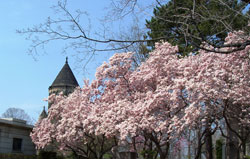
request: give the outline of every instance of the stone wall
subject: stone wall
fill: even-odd
[[[4,153],[8,154],[13,153],[28,155],[32,155],[36,154],[35,146],[32,142],[31,138],[30,137],[30,132],[32,131],[32,127],[27,125],[23,123],[16,123],[16,122],[12,120],[8,121],[3,121],[3,119],[0,119],[0,153]],[[13,150],[13,142],[14,138],[17,139],[21,139],[21,146],[20,150],[17,151]]]

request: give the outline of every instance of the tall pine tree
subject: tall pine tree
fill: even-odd
[[[149,30],[148,35],[150,39],[157,39],[162,38],[167,41],[174,45],[178,45],[181,54],[185,55],[190,52],[196,52],[201,44],[205,41],[208,42],[214,46],[221,46],[223,43],[227,33],[236,30],[247,30],[248,18],[244,15],[243,11],[246,7],[247,4],[243,2],[239,2],[238,0],[195,0],[197,1],[189,0],[172,0],[165,4],[155,8],[153,13],[154,15],[151,19],[146,21],[146,25]],[[148,45],[154,47],[155,41],[148,43]]]

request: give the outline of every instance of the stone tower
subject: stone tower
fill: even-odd
[[[39,120],[41,120],[45,118],[47,118],[48,115],[45,109],[45,105],[43,108],[43,110],[40,115],[39,118]]]
[[[67,96],[74,91],[75,88],[79,86],[79,85],[68,63],[68,59],[66,56],[66,61],[63,67],[52,84],[49,88],[49,95],[53,94],[57,94],[61,92],[63,92],[63,94]],[[52,103],[49,103],[49,108],[51,104]]]

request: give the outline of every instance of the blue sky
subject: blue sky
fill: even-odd
[[[6,1],[0,1],[0,17],[1,21],[0,30],[0,76],[1,74],[0,83],[1,87],[0,94],[0,115],[5,112],[9,107],[23,108],[32,118],[37,119],[42,110],[43,106],[47,106],[47,103],[42,100],[48,96],[48,87],[50,86],[64,64],[66,55],[62,53],[63,44],[59,42],[54,42],[48,45],[44,54],[40,49],[40,54],[36,57],[37,61],[34,60],[32,56],[28,55],[27,51],[31,43],[30,41],[25,40],[25,36],[16,33],[16,29],[24,29],[41,23],[45,21],[47,17],[55,15],[50,6],[57,4],[56,0],[41,1],[41,0],[10,0]],[[104,8],[109,6],[109,0],[84,0],[86,1],[78,0],[68,0],[70,10],[80,9],[86,11],[87,11],[92,21],[91,22],[94,30],[100,28],[99,21],[104,16],[106,9]],[[83,83],[83,79],[93,79],[94,77],[96,67],[100,65],[102,62],[107,60],[113,53],[100,53],[93,58],[87,66],[85,71],[79,70],[79,65],[75,63],[75,59],[69,55],[69,63],[81,87]],[[88,23],[87,18],[85,23]]]
[[[22,108],[31,116],[36,119],[40,113],[44,105],[48,104],[42,100],[48,96],[48,87],[50,86],[64,64],[66,55],[60,53],[63,46],[58,43],[49,44],[46,50],[46,54],[42,53],[35,57],[39,60],[35,61],[32,56],[28,55],[27,51],[31,42],[26,40],[25,41],[25,36],[18,35],[15,30],[34,26],[45,21],[48,16],[53,16],[54,12],[49,8],[58,1],[23,0],[11,0],[7,1],[0,1],[1,10],[0,17],[1,21],[0,30],[0,76],[1,74],[0,83],[1,87],[0,94],[0,114],[1,114],[11,107]],[[97,61],[92,61],[87,67],[87,71],[82,71],[75,65],[74,58],[69,57],[69,63],[80,85],[83,85],[82,78],[93,78],[94,76],[95,69],[103,60],[107,59],[111,54],[100,57],[96,57]],[[99,0],[85,1],[83,6],[82,0],[70,1],[70,9],[76,9],[80,5],[82,10],[86,10],[94,19],[100,16],[103,9],[107,4],[106,4]]]

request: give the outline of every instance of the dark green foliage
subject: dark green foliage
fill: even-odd
[[[248,156],[245,156],[246,159],[250,159],[250,156],[246,155]]]
[[[112,155],[110,154],[105,154],[103,157],[103,159],[112,159]]]
[[[154,150],[144,150],[140,152],[140,155],[143,156],[143,157],[148,159],[153,158],[157,155],[157,152]]]
[[[179,47],[180,53],[185,54],[189,52],[196,52],[203,41],[209,42],[215,46],[219,46],[223,44],[225,38],[228,32],[235,30],[241,30],[247,27],[248,19],[242,14],[235,14],[238,13],[242,13],[246,5],[247,4],[237,0],[222,0],[228,7],[222,4],[217,0],[197,0],[194,6],[193,0],[171,0],[166,4],[160,7],[156,7],[154,10],[154,15],[150,20],[146,21],[146,27],[151,30],[148,33],[149,38],[153,39],[162,38],[169,42],[173,45],[178,45]],[[155,42],[160,40],[156,40],[147,44],[153,48]]]
[[[16,154],[0,154],[0,159],[37,159],[37,156],[35,155],[30,155]]]
[[[217,140],[216,141],[216,159],[222,159],[222,152],[223,140],[221,139]]]
[[[57,156],[56,152],[44,151],[40,151],[37,159],[55,159],[57,158],[56,154]]]

